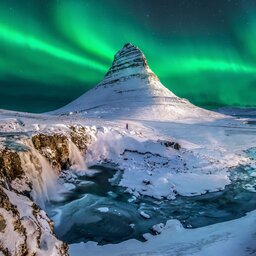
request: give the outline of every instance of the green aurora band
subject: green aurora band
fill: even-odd
[[[154,16],[157,11],[153,8],[148,10],[141,4],[135,9],[133,5],[136,1],[99,0],[96,2],[92,0],[82,1],[61,0],[49,1],[9,1],[0,4],[0,58],[1,108],[5,108],[38,112],[50,110],[59,107],[82,94],[100,81],[110,66],[114,55],[126,42],[130,42],[141,48],[145,54],[152,69],[159,77],[163,84],[179,96],[187,98],[195,104],[206,107],[216,107],[226,105],[249,106],[256,106],[256,48],[255,44],[256,28],[256,20],[250,12],[246,17],[246,21],[241,22],[236,16],[240,10],[235,10],[226,16],[229,34],[226,29],[207,24],[201,28],[189,23],[179,31],[174,25],[162,26]],[[169,24],[167,20],[168,16],[163,19],[164,24]],[[210,35],[203,30],[206,28],[211,31]],[[196,24],[203,23],[200,17]],[[180,19],[176,17],[178,25]]]

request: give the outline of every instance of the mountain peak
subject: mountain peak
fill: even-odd
[[[149,67],[144,54],[139,48],[127,42],[115,55],[112,65],[102,81],[98,85],[87,92],[71,103],[54,112],[58,114],[69,113],[78,113],[87,117],[114,118],[118,117],[123,118],[132,118],[140,120],[175,120],[183,118],[195,118],[212,115],[210,112],[196,107],[184,99],[179,98],[163,85]]]
[[[137,47],[130,43],[126,43],[121,50],[120,50],[115,54],[114,59],[112,65],[106,74],[103,80],[100,84],[101,85],[111,84],[119,81],[126,80],[132,77],[136,76],[142,79],[145,78],[153,78],[156,80],[158,80],[157,76],[153,73],[149,67],[145,56],[141,50]]]
[[[112,65],[115,64],[126,62],[136,64],[145,67],[148,65],[145,57],[141,50],[137,47],[130,43],[126,43],[121,50],[117,52],[114,58],[114,61]]]

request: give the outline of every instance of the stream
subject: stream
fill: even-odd
[[[158,200],[147,196],[143,196],[136,198],[125,192],[125,189],[116,185],[121,176],[121,172],[115,167],[106,165],[97,165],[82,173],[73,173],[74,179],[73,183],[69,183],[69,190],[61,194],[61,200],[51,201],[47,204],[46,210],[50,218],[54,219],[55,225],[55,232],[58,238],[70,244],[81,242],[94,241],[100,244],[117,243],[130,239],[136,239],[144,242],[143,234],[148,233],[154,234],[152,226],[161,223],[165,224],[168,219],[179,219],[185,228],[196,228],[205,226],[238,218],[245,215],[245,213],[256,209],[256,171],[250,167],[246,166],[241,166],[231,172],[230,177],[232,181],[224,190],[191,197],[177,196],[176,200]],[[250,157],[255,158],[256,149],[251,147],[247,152]]]

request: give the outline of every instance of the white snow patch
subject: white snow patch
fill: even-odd
[[[97,210],[103,213],[109,212],[109,208],[107,207],[100,207],[98,208],[97,209]]]

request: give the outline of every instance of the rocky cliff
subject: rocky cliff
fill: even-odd
[[[40,207],[42,198],[48,194],[47,187],[43,188],[44,179],[54,179],[63,170],[67,169],[72,165],[73,161],[71,152],[74,147],[81,155],[86,153],[87,148],[92,139],[85,128],[81,126],[70,126],[68,132],[48,133],[34,133],[29,136],[18,139],[19,143],[14,147],[3,142],[0,151],[0,248],[0,255],[26,256],[39,255],[50,255],[63,256],[67,255],[67,245],[56,238],[53,229],[53,224],[44,211]]]

